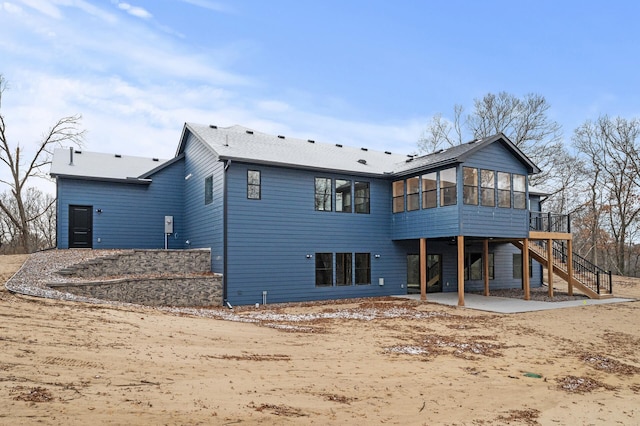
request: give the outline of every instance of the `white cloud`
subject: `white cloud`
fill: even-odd
[[[150,19],[153,15],[149,12],[143,8],[131,5],[131,4],[123,2],[117,2],[117,6],[121,9],[134,16],[144,19]]]
[[[62,14],[58,7],[55,6],[56,1],[42,0],[19,0],[24,4],[29,7],[38,11],[39,12],[52,18],[59,19],[62,17]]]

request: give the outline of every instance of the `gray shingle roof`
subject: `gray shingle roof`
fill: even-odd
[[[392,172],[396,164],[409,158],[405,155],[338,145],[282,136],[270,135],[252,130],[241,126],[235,126],[224,128],[187,123],[186,128],[203,142],[211,147],[222,159],[283,166],[292,166],[317,170],[343,172],[366,175],[380,175]]]
[[[73,161],[71,164],[71,155],[69,149],[60,149],[55,149],[50,170],[51,176],[76,177],[95,179],[130,180],[133,178],[138,179],[167,162],[167,160],[100,153],[77,150],[73,150]]]
[[[394,175],[401,176],[416,172],[462,161],[474,152],[491,143],[500,142],[527,166],[531,174],[540,170],[516,147],[502,134],[496,135],[453,147],[430,154],[418,157],[344,146],[333,144],[313,142],[308,140],[271,135],[255,131],[242,126],[222,127],[201,125],[188,122],[184,128],[192,133],[216,152],[221,159],[313,169],[371,175]],[[184,134],[179,149],[179,153],[185,143]]]

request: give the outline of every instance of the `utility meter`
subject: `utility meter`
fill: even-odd
[[[165,234],[172,234],[174,231],[174,225],[173,216],[165,216]]]

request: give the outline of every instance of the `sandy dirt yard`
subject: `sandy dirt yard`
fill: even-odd
[[[0,424],[79,424],[281,425],[308,424],[489,425],[640,425],[640,302],[587,306],[521,314],[502,315],[404,300],[386,299],[359,299],[355,301],[240,308],[194,312],[208,317],[144,308],[94,305],[13,295],[2,287],[0,298]],[[22,263],[26,257],[0,256],[0,275],[4,283]],[[633,280],[616,281],[616,296],[640,297],[640,286]]]

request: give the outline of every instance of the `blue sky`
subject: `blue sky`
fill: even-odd
[[[0,0],[0,71],[10,83],[2,104],[10,138],[28,148],[58,118],[80,112],[87,135],[85,150],[167,158],[173,157],[184,121],[225,126],[240,124],[264,132],[399,152],[412,152],[429,118],[439,112],[450,117],[454,103],[470,109],[474,98],[504,90],[518,96],[533,92],[545,96],[551,105],[550,116],[562,125],[566,142],[578,125],[601,114],[640,117],[640,24],[640,1],[487,1],[229,0],[95,0]]]

